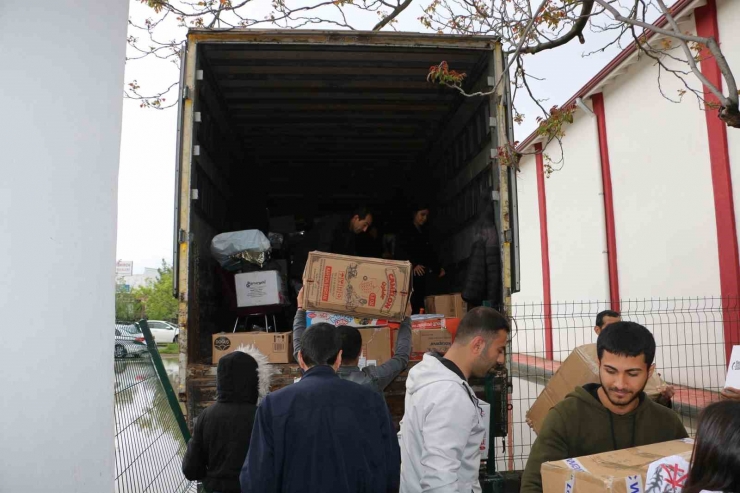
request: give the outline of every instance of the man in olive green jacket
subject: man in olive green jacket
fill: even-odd
[[[636,323],[619,321],[603,329],[597,340],[597,352],[599,360],[601,384],[589,384],[577,388],[549,412],[531,451],[522,479],[521,493],[541,493],[543,489],[540,467],[544,462],[555,461],[688,437],[686,430],[675,412],[648,399],[643,391],[647,382],[654,370],[655,341],[651,333],[644,327]]]

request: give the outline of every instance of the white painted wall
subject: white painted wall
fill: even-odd
[[[519,208],[520,240],[520,267],[521,291],[512,295],[513,303],[518,306],[513,314],[518,329],[512,340],[512,348],[514,352],[525,353],[544,357],[543,319],[542,315],[543,291],[538,194],[535,159],[533,155],[525,155],[520,163],[520,171],[517,175],[517,187]]]
[[[684,296],[716,296],[720,294],[718,257],[713,195],[705,118],[696,101],[687,95],[681,104],[671,103],[660,96],[657,80],[657,71],[652,60],[646,58],[628,68],[628,72],[604,90],[605,107],[613,188],[621,298],[677,297]],[[667,95],[676,96],[683,86],[679,80],[664,74],[662,88]]]
[[[558,145],[552,145],[547,151],[555,161],[564,158],[561,169],[545,180],[548,212],[551,284],[551,296],[553,303],[578,302],[574,304],[553,306],[553,348],[555,359],[562,360],[577,346],[590,342],[592,328],[593,308],[591,304],[583,305],[579,303],[609,299],[608,276],[606,254],[602,179],[596,119],[580,109],[574,116],[574,123],[566,129],[567,143],[562,156]],[[574,318],[579,322],[574,325]]]
[[[736,0],[717,0],[719,36],[722,50],[737,80],[740,80],[740,30],[737,23],[740,19],[740,3]],[[737,226],[737,221],[740,216],[740,129],[728,128],[728,144],[730,159],[736,222],[736,227],[740,237],[740,230]]]
[[[0,100],[4,112],[0,122],[0,167],[4,176],[0,183],[0,293],[4,348],[1,363],[0,396],[0,491],[112,492],[114,475],[113,368],[113,335],[117,182],[128,1],[87,2],[58,0],[51,2],[4,2],[0,20]]]

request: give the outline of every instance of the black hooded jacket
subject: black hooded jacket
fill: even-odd
[[[240,351],[236,351],[221,358],[218,363],[217,376],[218,401],[203,411],[197,419],[182,465],[183,473],[189,481],[202,481],[209,492],[240,493],[239,474],[244,463],[249,447],[259,394],[258,364],[253,357]]]

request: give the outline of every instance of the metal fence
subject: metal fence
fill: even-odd
[[[726,350],[733,344],[740,344],[740,304],[737,299],[706,297],[702,298],[687,298],[624,300],[619,303],[623,320],[635,321],[649,328],[657,341],[656,369],[667,383],[674,386],[673,408],[681,416],[689,434],[693,436],[699,411],[712,402],[717,400],[726,375]],[[514,326],[510,359],[510,383],[508,436],[497,444],[497,469],[510,471],[524,468],[536,435],[526,423],[526,413],[534,402],[560,364],[577,346],[596,342],[595,317],[598,312],[611,308],[610,302],[566,302],[547,305],[536,303],[513,304],[511,311]]]
[[[181,411],[164,365],[145,321],[134,324],[116,324],[115,347],[115,456],[116,460],[115,491],[121,493],[163,493],[196,492],[196,484],[186,480],[180,470],[189,434]]]

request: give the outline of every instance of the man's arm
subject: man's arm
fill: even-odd
[[[552,409],[547,415],[539,434],[532,447],[521,482],[520,493],[542,493],[541,465],[545,462],[563,460],[570,457],[566,439],[566,431],[564,422],[560,414],[556,409]]]
[[[433,401],[425,407],[426,416],[422,430],[424,446],[421,457],[422,475],[420,483],[422,492],[466,493],[458,490],[458,471],[477,416],[475,407],[468,396],[462,396],[457,387],[463,384],[452,382],[427,387],[426,392],[433,393]]]
[[[280,487],[278,483],[276,467],[274,460],[274,450],[271,420],[271,412],[270,397],[269,394],[258,408],[253,429],[248,452],[240,474],[241,493],[277,493]]]
[[[374,367],[366,367],[366,369],[374,380],[379,390],[382,391],[407,367],[411,350],[411,319],[407,316],[402,323],[399,329],[393,357],[382,365]]]
[[[297,361],[297,355],[301,348],[301,339],[303,334],[306,329],[306,312],[303,307],[304,305],[304,288],[301,289],[298,294],[297,301],[297,305],[298,309],[294,318],[293,329],[293,335],[294,357]]]
[[[202,428],[202,423],[206,414],[202,414],[195,422],[193,434],[187,446],[187,450],[183,458],[182,467],[183,475],[190,481],[199,481],[205,479],[207,475],[207,452],[204,448]]]

